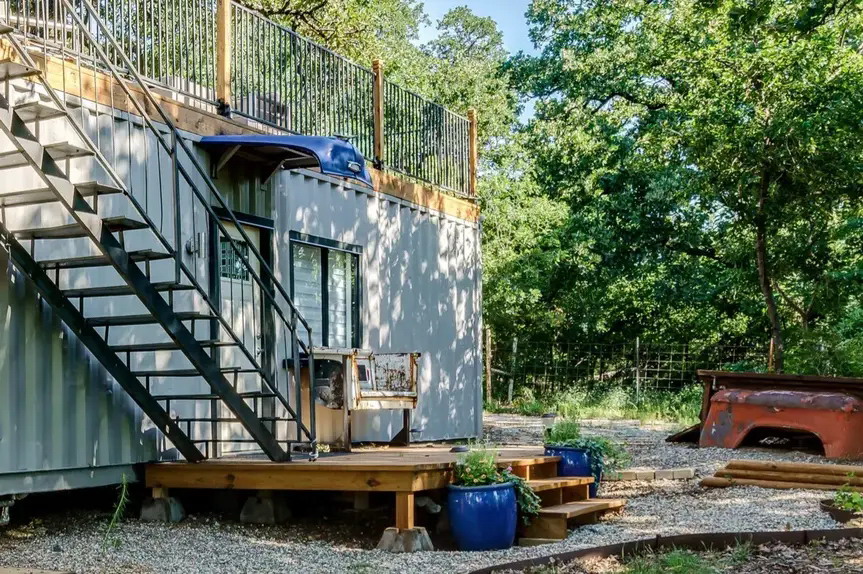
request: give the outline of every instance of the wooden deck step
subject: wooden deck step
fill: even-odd
[[[571,526],[587,524],[597,522],[600,516],[606,512],[620,509],[625,505],[626,501],[622,499],[591,499],[587,500],[579,500],[542,508],[537,516],[532,519],[529,524],[520,528],[521,539],[526,539],[524,545],[541,544],[548,540],[561,540],[567,537],[568,530]]]
[[[559,517],[569,519],[588,514],[599,512],[619,509],[626,504],[626,500],[622,499],[590,499],[592,500],[570,502],[541,509],[539,514],[540,516]]]
[[[553,477],[555,478],[536,479],[527,481],[528,486],[532,488],[536,492],[589,484],[594,482],[594,477]]]

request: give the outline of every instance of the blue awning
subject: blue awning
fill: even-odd
[[[372,182],[363,157],[359,150],[352,143],[337,138],[295,135],[222,135],[202,137],[200,144],[214,153],[216,173],[233,158],[266,164],[273,171],[281,167],[285,169],[318,167],[325,174],[355,179],[371,187]]]

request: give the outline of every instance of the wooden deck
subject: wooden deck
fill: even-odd
[[[287,463],[276,463],[261,459],[241,457],[210,460],[199,463],[174,462],[149,464],[145,470],[146,486],[162,497],[168,489],[209,489],[351,491],[360,492],[396,492],[396,527],[401,528],[413,528],[414,493],[442,488],[452,482],[452,470],[458,454],[450,452],[451,446],[415,447],[359,450],[349,453],[324,454],[317,461],[299,460]],[[542,447],[497,449],[499,466],[512,466],[514,473],[528,480],[555,477],[558,458],[544,456]]]

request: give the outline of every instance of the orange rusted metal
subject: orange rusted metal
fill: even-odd
[[[863,459],[863,380],[858,379],[748,373],[734,373],[699,371],[699,376],[705,384],[705,398],[702,411],[702,426],[699,443],[703,447],[737,448],[751,431],[764,428],[812,433],[820,440],[828,458]]]

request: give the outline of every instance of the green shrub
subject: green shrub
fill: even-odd
[[[588,436],[582,436],[569,446],[586,450],[591,460],[593,473],[598,473],[599,471],[612,472],[624,467],[629,464],[631,458],[620,443],[611,440],[604,437]]]
[[[545,443],[552,446],[573,447],[581,437],[581,427],[577,421],[569,419],[558,420],[546,434]]]

